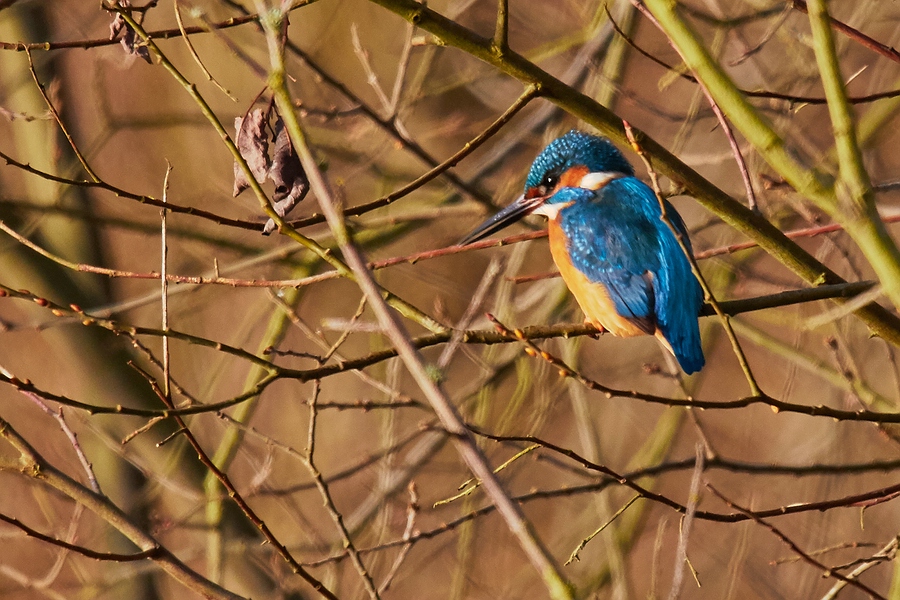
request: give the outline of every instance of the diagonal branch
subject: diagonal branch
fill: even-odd
[[[283,51],[278,41],[278,24],[265,19],[271,64],[270,85],[289,132],[331,229],[349,265],[356,275],[355,281],[367,298],[372,309],[410,373],[428,400],[443,425],[454,441],[461,456],[476,477],[482,481],[483,487],[543,580],[553,598],[572,599],[574,595],[569,583],[565,581],[554,559],[538,538],[519,507],[513,503],[495,476],[491,467],[453,405],[444,392],[429,374],[421,354],[417,351],[403,325],[390,309],[363,258],[351,240],[338,205],[309,148],[293,108],[292,100],[285,85]]]
[[[663,0],[647,0],[646,4],[687,65],[703,83],[718,105],[765,161],[797,191],[842,224],[868,260],[880,279],[887,295],[896,307],[900,307],[900,252],[877,215],[872,202],[860,200],[849,201],[845,195],[853,196],[854,189],[868,187],[860,184],[863,179],[853,168],[855,185],[848,190],[833,184],[832,176],[806,164],[775,129],[749,102],[722,67],[711,55],[697,32],[680,16],[673,3]],[[836,135],[848,156],[842,156],[841,176],[843,180],[854,162],[850,156],[848,139],[852,128],[842,82],[835,82],[839,75],[830,36],[826,15],[814,25],[814,35],[819,61]],[[830,46],[830,59],[827,51],[824,46]],[[630,0],[639,5],[641,0]]]
[[[241,596],[237,595],[206,579],[183,563],[106,497],[88,489],[54,467],[45,459],[5,420],[0,417],[0,435],[20,453],[20,471],[45,483],[93,512],[130,540],[141,549],[142,554],[149,553],[151,558],[157,565],[182,584],[204,597],[227,600],[242,600]]]
[[[621,118],[589,97],[573,89],[512,50],[507,51],[502,57],[495,55],[490,41],[414,0],[371,0],[435,36],[444,44],[458,48],[474,57],[523,82],[539,85],[545,97],[564,110],[593,126],[620,144],[628,143]],[[647,152],[654,157],[658,171],[683,188],[701,204],[728,224],[758,243],[760,247],[808,283],[815,285],[842,283],[842,278],[784,235],[780,230],[714,185],[651,138],[635,129],[636,136]],[[869,305],[854,312],[873,333],[896,345],[900,345],[900,319],[878,305]]]

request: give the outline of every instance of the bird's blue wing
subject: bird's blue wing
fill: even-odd
[[[700,338],[698,319],[703,299],[702,290],[681,247],[669,229],[668,235],[661,235],[661,264],[654,287],[657,303],[656,317],[658,326],[663,336],[669,343],[675,355],[685,372],[691,373],[699,370],[705,362]],[[667,208],[667,214],[675,227],[679,227],[672,215],[678,215]],[[683,238],[687,243],[687,237],[683,234]]]
[[[655,227],[637,211],[611,203],[593,201],[597,192],[575,188],[558,191],[557,196],[564,194],[563,200],[577,196],[581,199],[563,210],[560,215],[560,224],[567,238],[572,264],[592,281],[603,284],[619,315],[630,319],[654,321],[655,299],[649,274],[659,269],[659,261]]]
[[[619,314],[628,318],[649,320],[668,342],[683,369],[689,373],[699,370],[704,364],[698,324],[699,310],[702,304],[702,291],[688,261],[673,232],[662,219],[659,204],[652,190],[637,178],[627,177],[612,181],[598,191],[581,190],[570,192],[577,201],[560,213],[561,225],[568,236],[573,265],[590,279],[604,284]],[[675,209],[667,201],[666,210],[669,220],[691,249],[685,225]]]
[[[622,180],[620,185],[630,189],[632,197],[645,199],[640,205],[647,216],[656,224],[660,267],[654,272],[655,318],[662,337],[668,342],[680,364],[687,374],[698,371],[705,364],[699,330],[698,318],[703,299],[702,288],[693,273],[690,263],[671,228],[661,218],[659,203],[651,189],[637,179]],[[669,202],[665,201],[666,215],[673,228],[679,233],[690,253],[692,249],[686,227],[679,214]],[[624,195],[621,190],[617,194],[617,199]]]

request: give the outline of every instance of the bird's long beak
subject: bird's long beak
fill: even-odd
[[[523,194],[499,212],[487,220],[457,243],[461,246],[466,245],[482,239],[497,231],[501,230],[531,213],[545,201],[547,197],[541,196],[528,198]]]

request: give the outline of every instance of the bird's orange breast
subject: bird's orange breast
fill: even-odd
[[[549,242],[552,256],[568,288],[573,294],[588,320],[593,324],[602,328],[617,336],[629,337],[656,333],[656,325],[649,319],[629,319],[619,315],[606,287],[602,283],[590,281],[587,276],[575,267],[571,260],[566,237],[556,217],[549,222]]]

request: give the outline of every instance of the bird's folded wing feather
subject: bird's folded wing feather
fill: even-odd
[[[576,203],[561,214],[563,228],[568,239],[571,258],[574,266],[591,280],[605,285],[617,311],[622,317],[655,321],[655,298],[651,273],[656,272],[660,265],[657,236],[653,223],[638,211],[620,209],[614,206],[601,205],[596,203]]]

